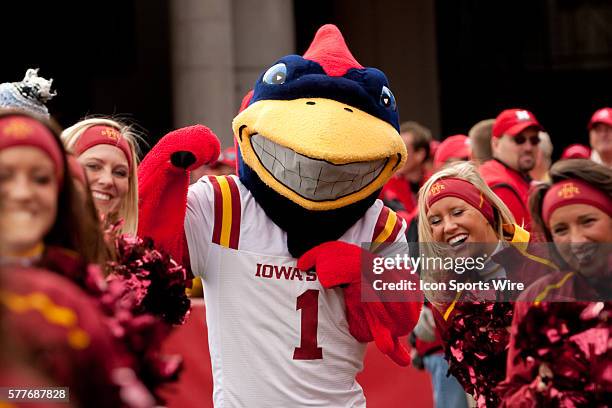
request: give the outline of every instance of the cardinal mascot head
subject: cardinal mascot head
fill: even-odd
[[[286,56],[273,63],[258,79],[253,90],[244,98],[240,112],[233,121],[233,132],[239,149],[238,166],[240,178],[270,218],[288,233],[289,250],[295,257],[319,243],[337,239],[360,218],[376,199],[379,191],[395,170],[403,165],[407,153],[399,133],[399,122],[397,105],[386,76],[378,69],[364,67],[358,63],[349,50],[338,28],[333,25],[325,25],[319,29],[311,45],[303,56],[293,55]]]

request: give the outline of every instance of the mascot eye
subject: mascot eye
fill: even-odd
[[[287,73],[287,68],[284,63],[280,63],[273,66],[267,70],[263,77],[263,82],[267,84],[274,85],[279,85],[284,83],[286,79]]]
[[[380,98],[380,102],[384,107],[393,111],[397,110],[396,109],[396,101],[394,96],[390,89],[385,86],[383,86]]]

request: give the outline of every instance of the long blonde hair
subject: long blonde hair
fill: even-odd
[[[136,235],[138,227],[138,185],[137,172],[139,149],[137,141],[141,138],[135,130],[133,126],[126,124],[119,120],[103,117],[90,118],[85,119],[64,130],[61,136],[62,141],[69,152],[73,152],[73,149],[76,143],[85,130],[93,126],[100,125],[109,126],[118,130],[127,142],[130,148],[131,160],[132,164],[129,175],[129,185],[127,194],[121,205],[117,215],[124,221],[121,232]]]
[[[427,196],[434,183],[445,178],[457,178],[467,181],[479,190],[493,207],[494,217],[494,225],[490,225],[500,241],[504,239],[503,224],[514,224],[515,220],[511,212],[501,200],[487,185],[478,172],[474,164],[470,162],[456,162],[448,165],[431,176],[429,180],[419,189],[418,208],[418,223],[419,243],[426,243],[420,246],[420,251],[424,256],[433,258],[438,257],[444,257],[443,244],[438,244],[434,241],[432,231],[427,218]],[[425,290],[425,295],[437,308],[442,302],[452,300],[456,293],[449,291],[441,291]],[[428,282],[444,282],[448,276],[446,272],[435,270],[426,270],[424,267],[421,271],[421,280]]]

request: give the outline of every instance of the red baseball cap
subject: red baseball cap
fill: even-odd
[[[236,163],[236,148],[232,146],[225,149],[221,152],[216,162],[210,164],[209,166],[213,168],[219,165],[224,164],[231,167],[235,167]]]
[[[433,164],[434,169],[437,169],[441,167],[451,159],[454,158],[462,160],[469,160],[471,157],[471,149],[469,137],[461,134],[448,137],[443,141],[441,142],[434,155]]]
[[[585,145],[577,144],[572,144],[565,149],[561,155],[561,159],[589,159],[591,156],[591,149]]]
[[[612,108],[605,107],[596,111],[591,118],[588,127],[589,131],[596,123],[603,123],[612,126]]]
[[[495,120],[492,130],[492,137],[501,137],[506,134],[514,137],[529,127],[535,127],[542,131],[543,128],[532,113],[524,109],[508,109],[500,113]]]

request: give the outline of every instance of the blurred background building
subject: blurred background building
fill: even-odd
[[[378,67],[386,72],[399,105],[401,120],[416,120],[431,128],[437,137],[467,132],[474,123],[509,107],[523,107],[533,111],[552,136],[558,153],[566,144],[587,142],[586,122],[596,108],[612,104],[612,2],[605,0],[518,0],[510,2],[479,0],[110,0],[78,2],[11,2],[3,5],[3,51],[0,66],[0,82],[20,80],[28,67],[40,67],[40,76],[53,78],[58,94],[48,107],[64,127],[89,114],[119,114],[135,120],[144,129],[151,144],[170,129],[199,122],[211,126],[226,146],[232,144],[231,123],[242,98],[263,70],[281,56],[291,53],[303,54],[319,25],[330,22],[338,24],[355,56],[362,65]]]

